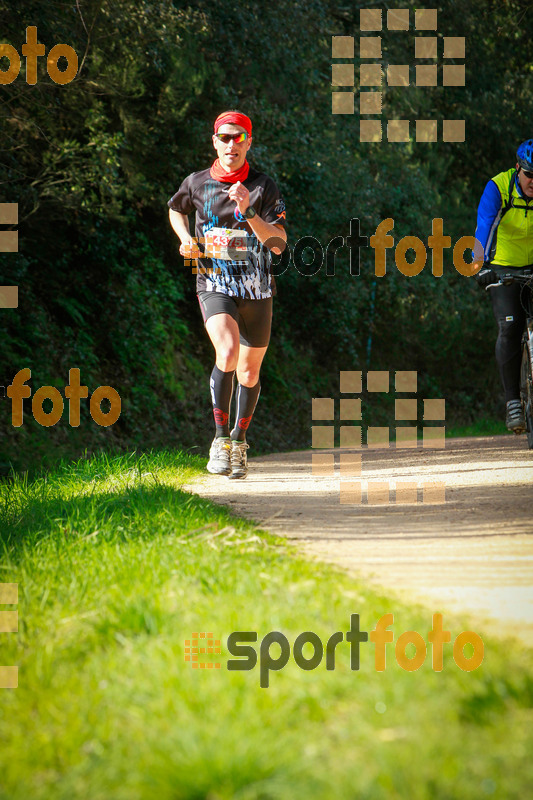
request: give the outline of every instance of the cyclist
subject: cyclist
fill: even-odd
[[[498,284],[499,277],[492,267],[519,268],[533,265],[533,139],[528,139],[519,145],[516,156],[516,167],[498,174],[487,183],[478,206],[476,237],[484,249],[484,265],[475,277],[481,287],[489,289],[494,313],[499,329],[495,350],[496,358],[504,388],[506,404],[506,427],[517,434],[525,432],[526,427],[520,395],[521,338],[525,322],[525,314],[520,297],[521,287],[517,282],[506,286]]]
[[[247,476],[246,435],[260,392],[259,372],[270,340],[273,295],[277,292],[271,269],[270,250],[279,254],[285,246],[285,205],[274,180],[251,167],[246,158],[252,142],[252,123],[248,116],[236,110],[221,113],[214,122],[213,146],[218,156],[210,168],[190,174],[168,202],[170,222],[180,241],[180,254],[186,258],[197,259],[197,294],[206,330],[215,349],[216,358],[210,379],[210,385],[216,432],[210,450],[207,471],[233,478],[243,478]],[[229,419],[235,372],[238,380],[235,424],[230,433]],[[196,210],[195,236],[190,235],[188,215]]]

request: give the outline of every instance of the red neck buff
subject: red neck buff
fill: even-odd
[[[222,166],[217,158],[212,165],[210,169],[210,173],[212,178],[217,181],[227,183],[235,183],[239,181],[244,182],[248,176],[249,170],[249,164],[246,159],[244,163],[237,171],[227,172]]]
[[[229,183],[243,182],[248,177],[249,171],[249,164],[246,159],[244,163],[238,170],[227,172],[222,166],[217,157],[212,166],[210,172],[212,178],[220,182]],[[221,113],[216,119],[214,125],[215,134],[221,126],[227,124],[235,124],[245,129],[250,138],[252,133],[252,124],[250,118],[239,112],[233,111]]]

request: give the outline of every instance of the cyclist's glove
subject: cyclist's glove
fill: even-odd
[[[484,266],[474,277],[478,284],[481,288],[486,289],[495,284],[499,283],[499,276],[488,266]]]

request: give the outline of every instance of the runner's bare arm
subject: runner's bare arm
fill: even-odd
[[[266,246],[276,254],[280,254],[285,248],[284,244],[287,240],[287,236],[283,226],[275,223],[268,223],[257,215],[252,218],[246,220],[259,241],[264,244],[270,240],[273,240]],[[241,214],[244,214],[249,205],[249,192],[245,186],[239,181],[229,187],[228,197],[235,201]]]
[[[185,214],[169,209],[169,217],[171,225],[181,242],[192,238],[190,233],[188,217]]]
[[[190,258],[197,258],[197,243],[190,233],[188,217],[185,214],[169,209],[169,217],[172,228],[180,240],[180,246],[179,251],[181,255]]]
[[[276,254],[280,254],[285,248],[285,244],[281,245],[280,238],[284,244],[287,240],[287,235],[284,226],[266,222],[257,215],[246,221],[249,225],[259,241],[263,243],[268,242],[267,248]]]

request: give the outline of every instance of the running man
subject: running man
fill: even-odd
[[[527,430],[520,395],[521,338],[525,322],[525,314],[520,298],[521,286],[516,283],[507,286],[497,285],[499,278],[492,266],[510,268],[533,267],[533,138],[519,145],[516,156],[516,167],[500,173],[487,183],[478,207],[476,237],[484,249],[484,265],[475,277],[480,286],[490,290],[493,311],[499,330],[495,352],[506,399],[506,427],[518,434]]]
[[[271,269],[271,251],[278,254],[285,248],[285,206],[275,182],[268,176],[251,168],[246,158],[252,142],[252,121],[238,110],[219,114],[214,124],[213,146],[218,156],[210,168],[189,175],[168,203],[170,222],[181,243],[179,250],[184,258],[198,259],[197,293],[205,327],[215,350],[216,361],[210,379],[210,385],[216,433],[210,449],[207,471],[233,478],[244,478],[247,474],[246,436],[260,392],[260,368],[270,340],[273,295],[277,292]],[[229,419],[235,372],[237,376],[236,413],[235,424],[230,433]],[[188,216],[196,210],[195,237],[190,234]]]

